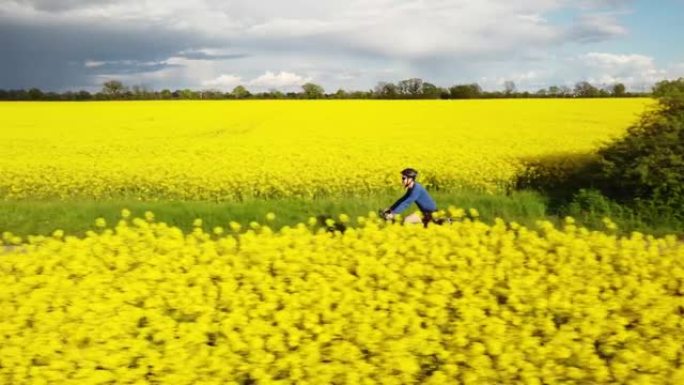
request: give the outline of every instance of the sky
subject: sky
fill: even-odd
[[[37,87],[47,91],[99,90],[106,80],[119,80],[130,87],[135,85],[157,90],[186,88],[229,91],[240,84],[255,92],[272,90],[299,91],[304,82],[320,83],[326,91],[371,89],[379,82],[393,82],[416,77],[443,87],[477,82],[486,90],[502,89],[505,81],[513,81],[519,90],[535,90],[553,85],[573,86],[577,81],[588,81],[599,87],[621,82],[634,91],[648,90],[656,81],[684,77],[684,0],[343,0],[0,0],[0,88],[8,89]]]

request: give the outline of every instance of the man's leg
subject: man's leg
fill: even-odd
[[[426,227],[427,227],[430,222],[434,222],[436,223],[432,215],[433,213],[434,212],[427,211],[425,212],[423,212],[422,222],[425,228]]]
[[[422,223],[422,220],[419,214],[414,213],[409,215],[404,218],[404,223],[407,224],[415,224]]]

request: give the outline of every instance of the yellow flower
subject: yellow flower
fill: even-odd
[[[605,227],[609,230],[615,230],[618,228],[616,224],[609,218],[608,217],[604,217],[602,220],[603,223]]]
[[[136,101],[75,104],[56,109],[49,103],[4,103],[0,108],[0,139],[7,141],[21,130],[23,140],[14,140],[11,147],[0,149],[0,190],[2,199],[69,199],[74,198],[155,200],[234,201],[250,198],[273,198],[333,196],[385,191],[397,183],[397,171],[406,160],[406,148],[431,148],[431,157],[413,157],[427,188],[451,191],[473,188],[487,192],[504,192],[514,187],[516,178],[526,166],[522,159],[542,159],[558,153],[588,154],[597,148],[597,143],[623,134],[635,115],[655,103],[649,98],[569,100],[552,99],[526,100],[523,105],[514,100],[474,101],[447,104],[421,101],[330,101],[323,108],[315,101],[213,104],[202,101],[162,102]],[[426,130],[426,136],[396,135],[398,122],[402,130]],[[367,143],[378,143],[392,136],[392,148],[370,148]],[[552,129],[559,116],[565,117],[563,132]],[[445,124],[453,116],[460,116],[464,124]],[[96,130],[92,129],[92,121],[105,122]],[[259,120],[259,130],[239,129],[252,126]],[[92,159],[118,159],[114,162],[93,162]],[[502,119],[517,124],[501,124]],[[24,130],[28,126],[42,129]],[[293,174],[294,169],[307,171]]]
[[[229,226],[230,227],[232,231],[236,232],[240,231],[241,227],[241,224],[237,222],[233,221],[230,221]]]

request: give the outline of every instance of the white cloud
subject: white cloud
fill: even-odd
[[[202,82],[202,86],[221,89],[231,89],[238,85],[242,84],[242,78],[239,76],[227,74],[223,74],[218,77],[214,79]]]
[[[628,72],[649,71],[655,69],[654,59],[648,56],[637,54],[619,54],[596,52],[591,52],[580,56],[580,60],[587,66],[607,71],[618,72]]]
[[[267,71],[262,75],[248,82],[248,85],[259,88],[266,89],[274,88],[279,89],[284,89],[288,88],[299,87],[305,83],[312,81],[312,77],[305,77],[289,72],[282,71],[277,74],[270,71]]]
[[[106,64],[108,62],[104,61],[98,61],[88,60],[84,62],[84,66],[87,68],[95,68],[100,67]]]
[[[250,80],[245,80],[241,77],[233,74],[223,74],[213,79],[202,82],[202,86],[216,88],[224,90],[230,90],[238,85],[243,85],[253,90],[260,91],[274,89],[283,90],[294,90],[298,89],[305,83],[312,81],[312,77],[305,77],[291,72],[283,71],[276,73],[271,71],[267,71],[261,75]]]
[[[668,77],[668,71],[657,67],[653,58],[651,57],[639,54],[619,54],[600,52],[592,52],[578,56],[577,63],[579,66],[584,68],[584,77],[589,81],[593,83],[606,85],[621,82],[634,89],[643,89],[658,81]]]
[[[482,68],[481,71],[489,75],[478,78],[483,88],[490,90],[503,90],[503,81],[513,80],[519,90],[534,91],[554,85],[573,87],[578,81],[587,81],[596,86],[603,87],[619,83],[625,84],[630,91],[648,91],[654,83],[666,79],[677,78],[684,75],[684,65],[660,66],[653,57],[636,53],[589,52],[581,54],[565,56],[549,56],[536,61],[517,61],[502,63]]]
[[[569,7],[567,0],[482,0],[476,1],[454,0],[350,0],[344,3],[318,0],[263,0],[256,2],[249,0],[235,0],[231,1],[207,0],[188,1],[184,0],[127,0],[99,2],[72,0],[55,1],[37,0],[17,0],[0,4],[0,11],[36,21],[44,19],[75,23],[94,22],[157,25],[183,32],[195,32],[218,39],[226,39],[235,45],[253,49],[327,50],[351,54],[362,53],[409,60],[433,57],[485,55],[517,51],[532,46],[547,46],[559,43],[564,39],[602,39],[621,34],[624,30],[615,19],[607,15],[594,14],[581,18],[573,34],[566,34],[566,26],[552,24],[544,17],[545,13]]]
[[[239,83],[256,90],[294,89],[313,79],[328,89],[370,89],[379,81],[395,81],[416,76],[442,86],[481,79],[488,88],[499,88],[505,79],[515,81],[519,89],[534,88],[556,83],[589,79],[632,79],[635,84],[643,80],[639,70],[654,79],[662,74],[651,58],[626,55],[591,53],[568,60],[562,46],[585,44],[626,36],[629,31],[622,25],[621,14],[629,0],[350,0],[346,1],[282,0],[111,0],[8,0],[0,2],[0,25],[5,17],[28,25],[79,26],[78,30],[125,31],[113,40],[117,49],[99,51],[101,55],[92,55],[93,47],[109,47],[106,41],[84,48],[75,62],[97,85],[104,79],[115,77],[130,84],[145,84],[159,88],[218,88],[230,90]],[[578,17],[573,21],[560,21],[552,15],[569,11]],[[138,31],[164,31],[138,45],[141,36],[149,36]],[[130,72],[120,71],[127,65]]]

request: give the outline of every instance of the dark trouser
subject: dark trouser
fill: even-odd
[[[434,221],[433,216],[433,211],[422,211],[422,220],[424,227],[427,227],[429,223]]]

